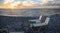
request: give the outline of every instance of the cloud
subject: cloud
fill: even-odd
[[[26,0],[22,3],[34,4],[43,4],[48,3],[48,0]]]
[[[16,2],[10,3],[10,5],[15,6],[19,6],[17,5],[22,4],[18,1]]]
[[[47,4],[44,5],[51,6],[60,6],[60,0],[49,0]]]
[[[18,1],[22,2],[23,1],[23,3],[27,3],[34,4],[41,4],[39,3],[43,4],[48,2],[48,0],[8,0],[4,0],[4,4],[8,4],[14,2],[14,1]]]
[[[42,3],[48,3],[48,0],[42,0]]]
[[[4,4],[8,4],[14,1],[15,0],[4,0]]]
[[[52,5],[54,6],[55,5],[60,5],[60,0],[4,0],[4,4],[14,5],[18,5],[22,3],[25,4],[36,4],[45,5],[49,5],[47,6]]]

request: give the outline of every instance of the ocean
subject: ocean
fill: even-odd
[[[10,15],[23,16],[40,16],[41,14],[44,15],[49,15],[47,16],[55,14],[60,14],[60,9],[0,9],[0,15]]]

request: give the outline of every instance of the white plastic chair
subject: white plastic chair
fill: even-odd
[[[30,22],[32,22],[32,23],[30,23],[30,27],[44,26],[44,25],[48,25],[50,18],[48,17],[46,19],[45,22],[42,23],[41,20],[42,19],[42,15],[39,17],[39,19],[29,20]],[[33,22],[34,22],[34,23]],[[32,23],[33,23],[33,24]]]

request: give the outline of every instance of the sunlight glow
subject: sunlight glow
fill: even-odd
[[[40,4],[44,4],[48,3],[48,0],[42,0],[42,3]]]
[[[15,2],[10,4],[13,10],[14,7],[19,5],[21,3],[19,2]]]

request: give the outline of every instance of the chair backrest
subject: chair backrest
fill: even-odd
[[[46,24],[48,24],[50,19],[48,16],[45,21]]]
[[[42,15],[40,15],[39,18],[40,21],[42,19]]]
[[[42,15],[40,15],[39,19],[42,23],[45,22],[46,18],[46,16]]]

